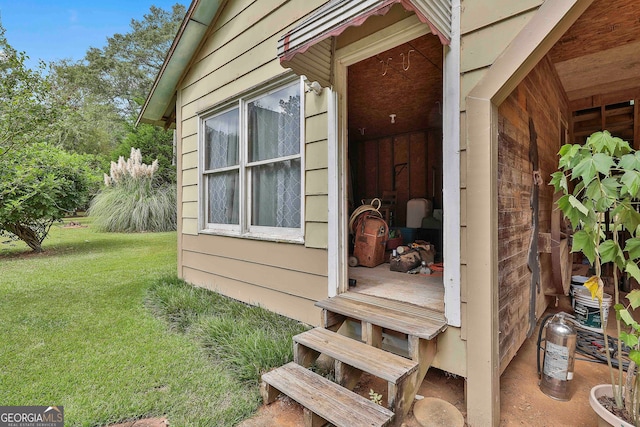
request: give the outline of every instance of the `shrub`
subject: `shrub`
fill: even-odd
[[[99,231],[116,232],[139,232],[148,231],[155,232],[172,231],[176,229],[177,202],[175,185],[167,184],[157,185],[154,180],[154,174],[158,168],[157,160],[150,165],[142,163],[142,157],[140,151],[132,147],[130,158],[126,160],[121,156],[118,162],[111,162],[110,175],[104,175],[105,186],[92,200],[89,210],[89,215],[94,218],[94,225]]]
[[[22,240],[36,252],[42,251],[41,243],[46,237],[52,224],[84,205],[87,199],[92,175],[88,172],[87,161],[82,155],[70,154],[47,143],[34,143],[17,147],[0,155],[0,236],[5,235]]]

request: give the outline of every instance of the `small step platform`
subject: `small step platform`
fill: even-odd
[[[392,383],[397,384],[418,369],[418,363],[409,359],[368,345],[356,340],[322,328],[315,328],[292,337],[297,349],[294,353],[297,363],[304,365],[304,349],[311,349],[365,372]]]
[[[322,377],[295,363],[291,362],[281,367],[273,370],[262,375],[263,385],[262,393],[265,404],[272,403],[281,392],[305,407],[305,427],[321,426],[326,421],[338,427],[381,427],[390,425],[394,418],[394,413],[387,409]]]
[[[446,329],[447,323],[443,313],[411,304],[354,292],[346,292],[334,297],[319,301],[315,305],[323,309],[325,321],[325,327],[330,328],[327,319],[331,318],[328,313],[337,314],[372,324],[383,328],[428,340],[435,338],[438,334]]]

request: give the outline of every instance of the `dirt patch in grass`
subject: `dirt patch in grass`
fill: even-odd
[[[84,225],[79,222],[73,221],[69,221],[69,222],[64,224],[63,227],[64,228],[86,228],[89,226]]]
[[[170,425],[168,420],[165,418],[148,418],[146,419],[136,420],[127,422],[109,425],[108,427],[166,427]]]

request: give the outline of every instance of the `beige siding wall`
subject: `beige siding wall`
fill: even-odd
[[[270,242],[209,235],[190,236],[184,235],[183,240],[183,258],[182,275],[188,282],[214,290],[247,303],[258,304],[268,309],[310,324],[319,325],[320,311],[314,305],[315,301],[327,297],[327,272],[326,251],[318,249],[305,249],[301,246]]]
[[[461,109],[466,110],[465,98],[484,75],[487,69],[504,50],[531,18],[543,1],[539,0],[496,0],[489,2],[481,2],[473,0],[462,0],[461,31]]]
[[[461,338],[467,340],[467,317],[468,287],[473,285],[468,283],[467,266],[469,255],[469,242],[477,240],[477,230],[468,228],[467,191],[467,176],[471,166],[467,151],[466,98],[493,63],[533,16],[543,1],[539,0],[495,0],[491,2],[480,2],[472,0],[462,0],[461,19],[461,101],[461,111],[460,122],[461,130],[460,153],[460,175],[461,273],[461,311],[462,321]]]
[[[312,92],[308,93],[305,99],[305,135],[306,147],[305,168],[306,172],[305,179],[306,207],[305,214],[305,242],[308,247],[327,249],[328,245],[328,124],[327,101],[327,90],[319,96]]]
[[[253,87],[257,87],[286,72],[280,65],[276,55],[277,40],[291,24],[317,7],[322,1],[296,0],[265,0],[260,2],[241,0],[229,2],[221,11],[214,27],[203,42],[179,88],[180,147],[181,221],[182,242],[179,273],[189,282],[215,290],[248,303],[257,303],[271,310],[311,324],[319,324],[319,310],[314,307],[314,302],[327,296],[327,166],[327,119],[326,96],[317,96],[312,93],[305,96],[305,163],[304,190],[305,216],[304,221],[305,245],[218,236],[199,233],[199,199],[203,190],[199,186],[199,147],[198,134],[199,114]]]

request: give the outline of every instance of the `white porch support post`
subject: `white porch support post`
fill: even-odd
[[[343,277],[344,265],[347,255],[342,237],[345,230],[341,230],[340,211],[342,208],[342,201],[340,195],[340,176],[339,172],[341,167],[339,152],[338,137],[338,133],[337,98],[332,89],[324,89],[327,96],[328,128],[328,216],[328,296],[332,297],[337,295],[339,291],[340,282],[347,280]]]
[[[499,292],[498,276],[497,189],[498,107],[527,75],[594,0],[547,0],[500,56],[466,98],[467,152],[467,212],[473,213],[467,216],[466,252],[467,256],[467,274],[470,279],[467,288],[467,386],[467,421],[470,427],[498,426],[500,421],[500,373],[498,296]]]
[[[451,42],[449,46],[445,48],[444,68],[443,121],[443,201],[444,212],[443,237],[443,255],[446,265],[444,272],[445,302],[445,314],[448,324],[457,327],[461,326],[460,259],[460,129],[460,0],[452,0],[452,27]]]

